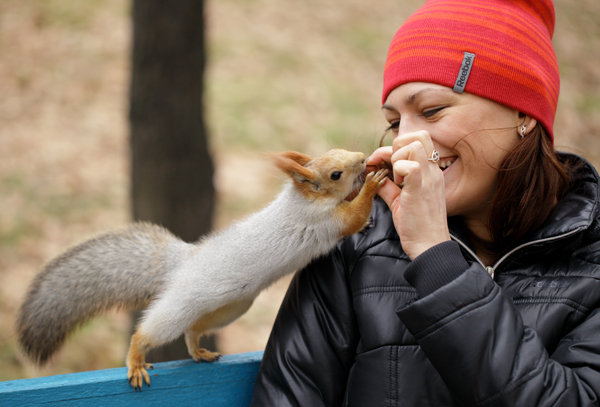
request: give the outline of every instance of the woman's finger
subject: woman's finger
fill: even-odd
[[[373,172],[383,168],[389,169],[388,178],[392,179],[392,169],[391,160],[392,150],[391,146],[388,147],[383,147],[376,150],[373,153],[366,161],[366,168],[367,172]]]
[[[367,166],[372,166],[377,167],[384,162],[391,163],[391,157],[393,153],[391,145],[385,147],[381,147],[375,150],[367,160],[366,162]]]
[[[431,170],[439,168],[436,162],[430,160],[435,151],[433,143],[427,131],[419,131],[417,132],[408,133],[405,135],[398,138],[402,138],[398,142],[394,141],[395,152],[392,156],[392,163],[397,160],[410,160],[419,162],[423,167],[424,174],[429,174]]]
[[[395,207],[396,206],[400,196],[402,192],[401,188],[393,182],[388,179],[378,190],[377,193],[384,201],[393,212]]]
[[[393,151],[396,151],[407,145],[411,144],[415,142],[420,142],[423,146],[426,156],[430,155],[434,148],[433,142],[428,132],[424,130],[419,131],[411,132],[400,135],[394,138],[392,146]]]
[[[422,166],[420,162],[409,160],[398,160],[393,162],[393,166],[394,182],[399,185],[402,184],[405,186],[408,185],[421,185],[422,180],[422,176],[421,172]]]

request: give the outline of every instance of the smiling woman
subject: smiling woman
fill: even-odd
[[[600,212],[600,178],[594,168],[582,158],[553,150],[553,125],[559,90],[558,66],[551,41],[554,29],[554,8],[551,0],[430,0],[400,27],[390,47],[384,73],[382,108],[394,137],[391,146],[378,148],[366,163],[373,168],[387,166],[392,175],[379,190],[370,228],[344,240],[328,256],[314,262],[296,276],[283,303],[268,344],[256,384],[253,405],[367,406],[595,406],[600,396],[600,266]]]
[[[439,85],[412,81],[398,87],[390,93],[383,107],[383,111],[395,134],[394,146],[378,151],[371,160],[375,166],[383,153],[395,162],[394,169],[407,175],[401,179],[405,182],[399,209],[406,214],[413,214],[405,209],[407,205],[417,205],[423,210],[428,204],[438,206],[431,208],[432,214],[421,213],[420,216],[430,216],[434,213],[439,213],[445,223],[446,216],[461,216],[469,230],[482,240],[489,240],[489,232],[486,226],[492,202],[496,191],[497,175],[505,156],[520,141],[515,130],[522,122],[531,128],[536,125],[536,120],[529,117],[521,118],[517,111],[490,100],[469,93],[457,94],[452,89]],[[431,171],[431,163],[423,162],[433,149],[439,151],[441,164],[452,163],[443,170],[444,187],[427,192],[427,196],[420,196],[421,184],[429,182],[422,176],[439,177],[439,171]],[[420,158],[428,170],[421,169],[421,179],[417,179],[418,185],[412,182],[411,159],[402,159],[406,149],[418,148],[419,144],[426,146]],[[388,184],[389,195],[384,191],[382,197],[394,199],[399,191]],[[410,247],[404,247],[410,257],[414,258],[424,250],[413,253]],[[432,237],[439,236],[439,230],[431,230]],[[411,145],[412,141],[417,141],[416,145]],[[450,240],[448,233],[446,240]]]
[[[393,148],[409,145],[409,141],[419,137],[426,140],[441,156],[437,164],[443,171],[445,191],[438,190],[438,201],[442,200],[441,193],[445,192],[444,205],[447,216],[460,216],[478,247],[478,256],[490,265],[513,244],[518,243],[530,232],[538,228],[548,216],[553,206],[546,203],[557,201],[567,190],[572,163],[559,161],[545,132],[535,119],[516,110],[482,97],[467,93],[460,94],[447,87],[431,83],[411,82],[400,86],[391,92],[382,108],[394,137],[394,146],[378,150],[371,159],[372,166],[391,160]],[[412,185],[409,180],[403,189],[405,199],[409,198]],[[423,207],[421,197],[416,197],[415,205]],[[411,164],[404,162],[395,166],[399,172],[402,166]],[[429,195],[425,202],[432,202],[433,195]],[[438,237],[440,232],[433,230],[432,234]],[[531,165],[533,159],[539,165]],[[396,183],[408,181],[403,178]],[[415,257],[423,251],[410,256]]]

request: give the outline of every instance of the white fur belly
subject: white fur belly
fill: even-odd
[[[259,293],[280,278],[306,266],[310,261],[330,251],[338,241],[341,227],[332,223],[329,211],[319,212],[317,208],[308,208],[306,202],[296,203],[284,191],[273,203],[262,211],[220,233],[213,234],[192,249],[175,269],[168,276],[165,289],[148,310],[143,326],[154,331],[160,331],[160,321],[168,320],[182,332],[198,320],[230,304],[240,302],[250,304]],[[163,338],[172,337],[172,333],[161,332]]]

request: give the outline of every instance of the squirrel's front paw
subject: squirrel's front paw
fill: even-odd
[[[205,349],[201,348],[196,350],[192,356],[193,360],[197,362],[204,361],[209,362],[213,362],[221,358],[221,354],[217,352],[211,352]]]
[[[152,369],[154,365],[147,363],[143,363],[143,364],[131,367],[129,367],[127,377],[130,384],[134,389],[134,391],[141,391],[144,380],[150,388],[150,377],[147,371]]]
[[[366,176],[365,184],[363,188],[367,188],[368,191],[374,194],[380,186],[381,187],[385,182],[388,173],[388,169],[381,169],[376,172],[371,172]]]

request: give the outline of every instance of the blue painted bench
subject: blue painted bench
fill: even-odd
[[[127,368],[119,368],[46,377],[0,382],[0,407],[49,406],[145,406],[177,406],[246,407],[250,405],[253,389],[263,352],[259,351],[240,354],[223,356],[221,360],[213,363],[196,363],[191,360],[157,363],[151,371],[151,388],[144,386],[141,392],[134,392],[126,378]]]

